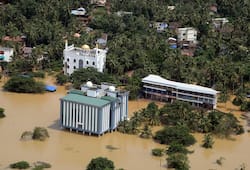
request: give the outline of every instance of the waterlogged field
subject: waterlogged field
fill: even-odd
[[[52,166],[52,170],[67,170],[71,169],[78,170],[83,170],[92,158],[100,156],[108,157],[109,159],[113,160],[117,168],[123,168],[127,170],[157,170],[166,169],[166,164],[165,157],[159,158],[151,156],[151,149],[158,147],[165,148],[165,146],[156,143],[152,140],[142,139],[136,136],[122,134],[118,132],[108,133],[100,137],[89,136],[78,133],[66,131],[59,128],[58,120],[59,118],[59,99],[66,94],[65,88],[61,85],[55,93],[35,94],[19,94],[0,91],[0,106],[5,108],[6,117],[0,120],[0,169],[5,169],[11,163],[22,160],[30,162],[42,161],[49,162]],[[233,170],[240,167],[244,162],[246,169],[250,169],[250,151],[249,147],[250,141],[250,136],[248,132],[244,134],[236,137],[232,140],[222,139],[216,139],[213,149],[205,149],[200,146],[203,138],[203,134],[193,134],[198,141],[194,146],[188,147],[195,152],[189,155],[190,165],[192,170],[204,170],[208,169]],[[44,142],[36,141],[20,141],[20,137],[23,131],[32,130],[37,126],[46,127],[50,133],[50,138]],[[147,106],[150,101],[147,100],[129,101],[129,113],[131,117],[133,112]],[[217,107],[223,111],[230,111],[237,115],[241,114],[236,108],[228,104],[221,104]],[[215,163],[220,157],[224,158],[221,166]],[[46,82],[52,84],[53,80],[49,78]]]

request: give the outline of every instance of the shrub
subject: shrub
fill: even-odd
[[[15,77],[11,77],[4,86],[4,89],[8,91],[23,93],[40,93],[44,91],[44,89],[45,85],[41,82],[37,82],[32,78],[28,76],[13,76]]]
[[[33,77],[45,78],[45,73],[42,71],[36,71],[38,72],[34,72],[30,73],[34,76]]]
[[[36,127],[33,132],[33,134],[32,139],[37,140],[41,140],[42,141],[49,137],[49,135],[47,129],[40,127]]]
[[[248,101],[244,101],[241,105],[240,110],[243,111],[250,111],[250,102]]]
[[[187,170],[189,169],[188,160],[187,156],[185,154],[181,153],[176,153],[169,155],[169,157],[167,158],[167,162],[168,168],[175,168],[177,170]]]
[[[169,147],[166,152],[168,155],[176,153],[180,153],[187,154],[189,151],[181,144],[175,143],[171,143]]]
[[[163,152],[164,150],[160,148],[156,148],[152,149],[152,155],[154,156],[158,156],[159,157],[163,156]]]
[[[88,163],[87,170],[114,170],[115,168],[113,161],[110,160],[106,158],[102,157],[99,157],[92,159],[90,163],[89,164]]]
[[[10,168],[17,169],[26,169],[30,167],[29,163],[25,161],[20,161],[15,163],[14,163],[10,165]]]
[[[243,101],[242,97],[237,97],[239,96],[235,97],[233,101],[232,102],[234,105],[239,106],[243,103]]]
[[[56,78],[57,84],[61,85],[65,84],[68,80],[68,76],[67,76],[62,73],[60,73],[56,75]]]
[[[0,118],[1,118],[5,117],[4,110],[3,108],[0,108]]]
[[[205,134],[204,137],[202,147],[207,148],[212,148],[214,143],[213,139],[211,134]]]
[[[174,142],[175,143],[181,144],[185,146],[189,146],[195,143],[196,141],[194,137],[190,134],[189,133],[189,129],[183,126],[175,126],[171,127],[166,127],[162,130],[156,132],[155,139],[159,141],[162,144],[170,144]]]

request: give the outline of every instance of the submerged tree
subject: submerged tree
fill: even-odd
[[[211,134],[205,134],[204,137],[202,147],[207,148],[212,148],[214,143],[213,138]]]
[[[87,170],[114,170],[115,168],[113,161],[110,160],[106,158],[102,157],[98,157],[93,159],[92,159],[88,165],[86,169]]]

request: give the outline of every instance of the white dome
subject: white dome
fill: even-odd
[[[109,86],[109,91],[115,91],[115,87],[113,86]]]
[[[93,85],[94,84],[90,81],[89,81],[86,83],[87,87],[92,87]]]

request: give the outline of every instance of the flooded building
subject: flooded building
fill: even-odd
[[[60,99],[61,106],[60,107],[60,126],[67,129],[79,131],[84,133],[95,134],[100,135],[108,131],[116,130],[119,122],[128,119],[128,99],[129,91],[124,91],[118,90],[112,85],[107,83],[103,83],[100,85],[94,85],[90,82],[88,82],[82,86],[80,90],[74,90],[70,91],[67,95]]]
[[[88,45],[84,45],[80,48],[76,47],[73,45],[68,46],[67,40],[65,43],[65,48],[63,54],[64,58],[63,62],[64,66],[63,70],[65,75],[71,75],[76,69],[83,68],[91,67],[96,68],[98,72],[103,72],[103,71],[105,67],[106,60],[106,56],[107,50],[105,49],[99,49],[98,47],[91,49],[90,48]]]
[[[192,106],[202,107],[210,109],[215,109],[216,107],[217,99],[217,95],[218,91],[215,90],[210,88],[204,87],[197,85],[183,83],[171,81],[163,78],[157,75],[152,75],[152,74],[142,79],[143,85],[143,91],[146,98],[154,99],[158,100],[163,101],[173,102],[175,100],[179,100],[189,102]]]

